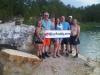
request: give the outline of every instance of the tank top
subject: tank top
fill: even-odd
[[[39,33],[38,34],[39,34],[40,38],[38,37],[38,35],[37,35],[35,30],[34,37],[35,37],[35,40],[40,40],[44,38],[44,31],[42,27],[39,31],[38,31]],[[40,39],[40,38],[42,38]]]

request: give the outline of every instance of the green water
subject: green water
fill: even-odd
[[[96,59],[100,60],[100,28],[95,28],[94,30],[81,32],[80,39],[81,43],[80,44],[80,53],[85,56],[88,57],[93,58],[91,59]]]

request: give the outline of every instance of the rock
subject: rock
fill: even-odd
[[[31,54],[19,51],[10,49],[3,49],[2,51],[1,49],[0,55],[0,59],[2,59],[4,61],[10,62],[18,64],[20,64],[20,65],[24,63],[28,63],[34,65],[38,63],[40,63],[41,60],[36,56]]]
[[[37,56],[27,53],[15,50],[9,49],[2,49],[0,52],[0,75],[31,75],[33,71],[36,67],[40,65],[41,61]]]
[[[15,22],[11,22],[13,23],[8,23],[0,24],[0,44],[5,44],[17,47],[17,50],[20,50],[26,52],[30,52],[28,53],[32,52],[33,48],[33,46],[32,41],[33,43],[32,38],[33,34],[35,30],[35,27],[31,25],[32,26],[30,26],[23,24],[19,25],[15,25]]]

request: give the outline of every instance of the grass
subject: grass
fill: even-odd
[[[85,31],[92,30],[96,28],[96,26],[100,26],[100,23],[90,22],[86,23],[80,23],[81,31]]]

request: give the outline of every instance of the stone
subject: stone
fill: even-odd
[[[36,56],[32,54],[23,52],[21,51],[10,49],[2,49],[0,52],[0,75],[31,75],[33,71],[33,69],[34,69],[40,65],[41,61],[41,59],[40,59]]]
[[[23,24],[19,25],[15,25],[15,22],[10,22],[12,23],[8,23],[0,24],[0,44],[2,45],[3,43],[3,45],[7,44],[7,45],[16,47],[18,51],[19,50],[26,52],[30,52],[28,53],[32,52],[34,47],[33,46],[33,42],[32,37],[34,33],[35,29],[35,27],[31,25],[30,26]],[[5,45],[4,47],[6,48]],[[1,45],[0,47],[2,47]],[[7,47],[8,49],[8,46]]]
[[[0,54],[0,58],[2,61],[9,62],[21,65],[21,64],[26,63],[28,63],[34,65],[40,63],[41,61],[38,57],[29,53],[27,53],[20,51],[9,49],[5,49],[1,50]]]

